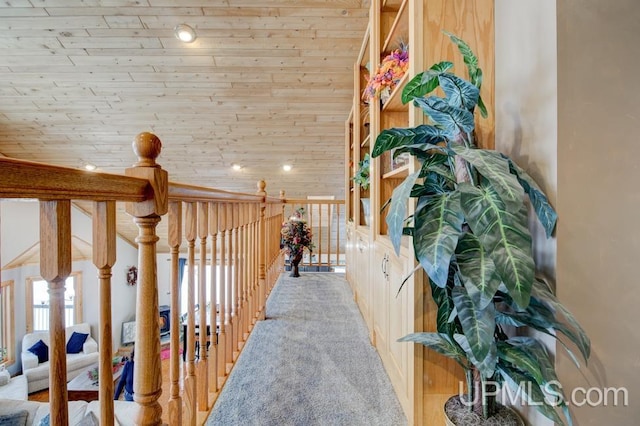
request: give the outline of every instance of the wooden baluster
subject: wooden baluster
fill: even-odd
[[[200,247],[199,282],[199,288],[198,292],[199,300],[199,354],[197,367],[198,377],[198,409],[205,412],[208,408],[208,380],[207,357],[207,340],[206,287],[208,222],[208,211],[206,202],[198,202],[198,235],[200,239]]]
[[[114,405],[113,400],[114,390],[113,369],[112,360],[113,356],[112,341],[112,311],[111,288],[112,267],[116,260],[116,224],[115,201],[93,202],[93,262],[98,270],[100,292],[99,303],[100,307],[99,344],[100,350],[99,373],[100,425],[113,426],[114,422]]]
[[[258,265],[259,261],[258,256],[258,241],[257,237],[258,233],[258,224],[260,204],[257,203],[252,206],[252,218],[251,241],[251,281],[252,288],[251,292],[252,296],[251,321],[252,326],[254,325],[257,317],[258,308],[257,295],[258,273]]]
[[[253,213],[252,246],[252,285],[253,289],[252,292],[253,296],[252,298],[253,302],[252,311],[252,324],[255,324],[259,314],[259,237],[258,239],[259,230],[260,204],[255,204]]]
[[[210,332],[209,373],[210,391],[214,392],[218,392],[218,359],[217,316],[217,308],[218,304],[217,295],[217,276],[218,272],[217,261],[217,246],[218,224],[218,203],[209,203],[209,233],[211,236],[211,262],[210,266],[211,270],[210,294],[211,294],[210,324],[211,334]]]
[[[253,328],[253,320],[255,312],[254,307],[255,306],[254,299],[254,288],[255,278],[254,269],[255,259],[254,252],[255,242],[254,238],[255,220],[255,204],[249,204],[249,216],[248,239],[247,249],[248,253],[247,262],[249,271],[248,274],[248,287],[249,291],[248,298],[248,310],[247,314],[249,331]]]
[[[218,348],[218,376],[222,377],[226,376],[226,343],[227,339],[226,330],[227,323],[226,298],[226,284],[227,280],[226,267],[226,240],[227,218],[227,211],[225,203],[218,206],[218,213],[220,237],[220,301],[219,299],[220,311],[219,315],[220,321],[220,330]]]
[[[142,425],[157,425],[161,423],[162,409],[158,402],[161,391],[160,330],[158,324],[158,299],[156,253],[156,244],[159,238],[156,234],[156,227],[162,215],[166,214],[168,209],[168,175],[155,161],[161,150],[161,141],[152,133],[140,133],[132,144],[139,161],[131,168],[126,169],[125,175],[148,180],[155,196],[151,199],[136,203],[126,203],[126,212],[132,216],[139,229],[138,241],[138,274],[136,320],[136,366],[134,370],[134,399],[140,406],[135,423]]]
[[[245,342],[248,336],[250,329],[250,321],[249,298],[250,284],[249,271],[250,267],[249,258],[249,232],[250,210],[250,204],[243,204],[243,249],[242,253],[243,259],[243,285],[244,289],[243,294],[243,330],[242,341]]]
[[[336,261],[335,265],[337,266],[340,265],[340,230],[342,221],[341,221],[340,217],[341,213],[340,204],[336,204],[336,219],[337,217],[336,226]]]
[[[50,416],[51,424],[68,426],[67,368],[66,363],[66,349],[64,305],[65,282],[71,271],[71,205],[68,199],[58,201],[40,201],[40,271],[42,278],[48,282],[50,302],[49,334],[50,338],[49,357]]]
[[[185,234],[188,245],[187,296],[187,332],[185,338],[187,342],[186,353],[186,359],[187,375],[184,382],[184,386],[186,398],[186,425],[195,426],[197,415],[196,410],[197,392],[197,378],[195,374],[195,265],[195,242],[197,226],[197,219],[196,202],[186,203]]]
[[[243,254],[244,246],[244,203],[237,203],[238,221],[238,243],[237,247],[238,269],[238,297],[237,301],[238,311],[237,322],[238,320],[237,341],[234,350],[239,351],[243,340],[245,324],[244,317],[244,309],[243,305],[244,297],[244,258]]]
[[[267,255],[266,251],[267,245],[266,246],[267,225],[265,216],[266,202],[266,182],[262,180],[258,182],[258,195],[262,195],[263,199],[260,209],[260,213],[258,237],[258,285],[259,303],[258,308],[259,312],[257,316],[258,320],[265,320],[266,274],[266,263]]]
[[[238,349],[240,325],[239,302],[241,296],[240,293],[240,267],[239,252],[240,246],[239,242],[240,240],[239,236],[240,232],[239,207],[238,203],[232,203],[234,223],[233,229],[234,245],[233,255],[234,259],[233,263],[234,267],[233,292],[234,296],[233,301],[233,332],[232,353]]]
[[[238,205],[239,226],[238,231],[238,309],[238,328],[236,349],[240,352],[241,344],[244,340],[245,324],[245,308],[244,304],[245,298],[245,270],[244,272],[245,262],[244,250],[245,246],[244,237],[245,233],[244,220],[244,210],[245,204],[242,203]]]
[[[233,291],[235,281],[234,278],[235,265],[233,263],[233,254],[234,246],[233,242],[234,226],[233,207],[231,203],[227,203],[225,207],[227,211],[228,248],[227,252],[228,258],[227,257],[228,273],[226,283],[226,303],[227,339],[225,343],[225,360],[226,364],[233,363],[233,347],[234,325],[232,320],[233,316],[233,299],[235,295]]]
[[[317,204],[319,211],[319,216],[318,225],[319,233],[318,242],[319,247],[317,255],[317,262],[319,263],[320,267],[324,264],[323,259],[323,235],[322,231],[323,215],[323,208],[326,206],[323,204]]]
[[[180,287],[179,278],[179,251],[182,239],[182,203],[174,201],[169,204],[168,218],[169,224],[168,238],[171,252],[171,280],[170,284],[171,290],[170,348],[170,378],[169,425],[182,425],[182,401],[179,384],[180,376],[180,342],[179,338],[182,324],[179,323],[179,315],[180,311],[179,298]]]

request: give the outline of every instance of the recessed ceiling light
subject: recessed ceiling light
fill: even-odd
[[[93,164],[89,163],[86,163],[84,166],[84,168],[88,171],[95,171],[97,168],[97,166]]]
[[[233,170],[238,171],[242,169],[242,166],[238,164],[232,164],[232,166]]]
[[[193,28],[186,24],[178,24],[174,29],[175,37],[184,42],[189,43],[193,42],[196,38],[196,33]]]
[[[292,166],[287,164],[283,165],[283,170],[286,172],[288,172],[292,170]]]

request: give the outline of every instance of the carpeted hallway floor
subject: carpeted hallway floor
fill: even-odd
[[[290,278],[286,272],[280,278],[267,302],[267,320],[259,322],[253,331],[207,421],[207,425],[286,425],[307,426],[316,425],[383,426],[407,424],[406,420],[377,353],[370,343],[365,325],[343,274],[321,273],[301,273],[301,278]]]

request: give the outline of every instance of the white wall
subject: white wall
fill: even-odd
[[[509,155],[534,178],[548,196],[552,205],[556,206],[557,194],[557,75],[556,24],[556,0],[495,0],[495,35],[496,57],[495,82],[496,92],[496,149]],[[534,219],[531,223],[534,240],[534,257],[539,270],[554,281],[556,273],[556,238],[547,240],[543,230]],[[519,407],[519,411],[533,426],[554,424],[536,411],[534,407]],[[553,348],[555,343],[546,341]]]
[[[0,203],[1,226],[0,231],[0,264],[6,264],[18,256],[34,244],[39,241],[39,204],[35,202],[20,202],[4,200]],[[130,320],[135,316],[136,296],[136,288],[126,285],[126,270],[129,265],[137,265],[137,249],[118,237],[117,242],[117,261],[112,270],[112,301],[113,347],[116,351],[120,345],[121,323]],[[98,341],[99,335],[99,292],[97,270],[90,260],[73,262],[73,271],[82,271],[83,291],[83,319],[91,325],[93,335]],[[1,280],[13,279],[15,283],[15,311],[17,360],[21,349],[20,343],[26,330],[25,293],[25,280],[29,277],[39,276],[39,265],[28,265],[24,267],[1,271]],[[72,234],[90,243],[92,242],[92,227],[90,218],[77,209],[72,208]],[[14,365],[9,371],[16,372],[20,366]]]

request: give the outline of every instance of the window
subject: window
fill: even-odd
[[[27,278],[26,296],[27,308],[26,328],[28,333],[35,331],[45,331],[49,330],[49,302],[48,283],[40,277]],[[82,322],[82,289],[81,272],[72,272],[65,282],[65,326],[70,326]]]
[[[13,363],[15,359],[15,341],[14,332],[15,328],[14,307],[14,280],[8,280],[0,284],[0,364],[5,364],[9,365]]]

